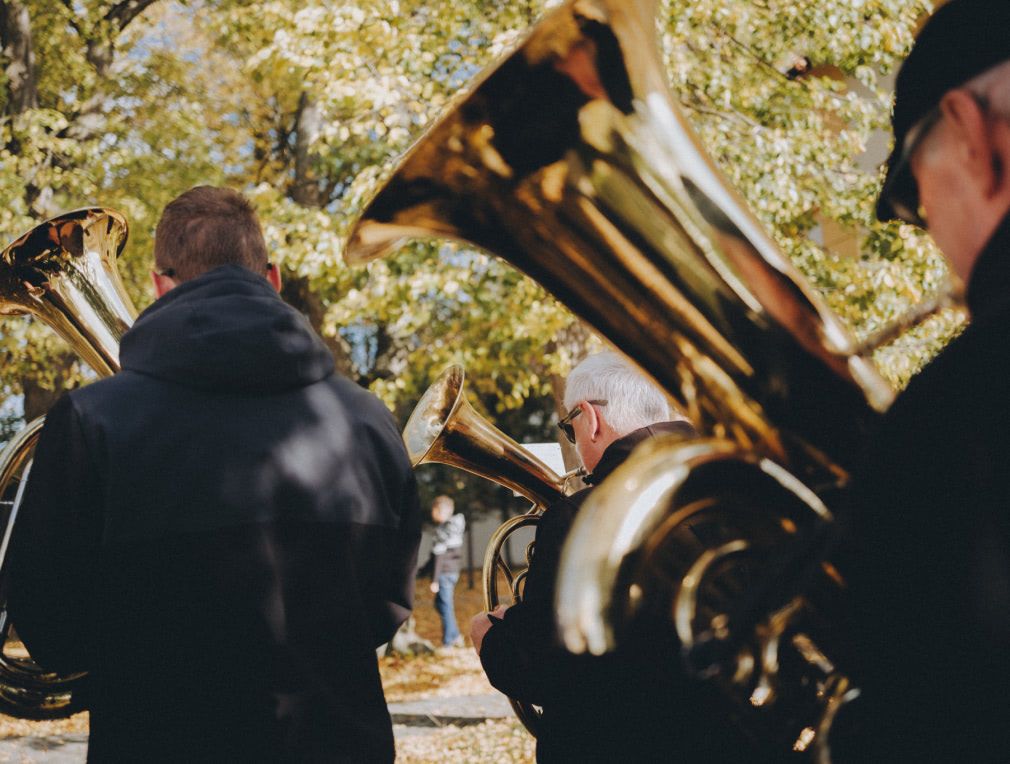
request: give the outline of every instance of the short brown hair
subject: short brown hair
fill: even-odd
[[[268,267],[268,254],[266,244],[258,218],[250,202],[240,193],[231,189],[206,186],[198,186],[183,194],[167,205],[156,228],[154,251],[156,268],[172,276],[179,281],[186,281],[222,265],[230,264],[239,265],[264,276]]]

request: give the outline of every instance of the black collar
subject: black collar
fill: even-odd
[[[971,274],[966,296],[966,300],[971,313],[972,321],[983,321],[989,317],[1003,313],[1010,308],[1010,213],[996,229],[979,256]]]
[[[682,437],[692,437],[696,435],[694,428],[686,421],[656,423],[636,430],[612,442],[605,450],[593,472],[585,478],[585,482],[592,484],[598,484],[625,461],[635,447],[644,440],[657,437],[676,434]]]

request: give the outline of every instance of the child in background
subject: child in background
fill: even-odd
[[[432,518],[437,524],[433,536],[432,555],[434,567],[431,590],[435,595],[435,607],[441,618],[443,631],[442,647],[463,647],[464,643],[455,618],[453,597],[454,589],[459,577],[462,556],[461,551],[465,526],[465,518],[463,514],[454,514],[454,502],[449,496],[441,495],[434,500],[432,507]]]

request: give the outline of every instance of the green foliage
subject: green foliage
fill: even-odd
[[[664,5],[664,51],[674,90],[705,146],[773,236],[860,340],[867,340],[922,301],[952,289],[946,265],[929,238],[909,226],[877,223],[872,214],[881,179],[876,167],[866,167],[866,148],[889,131],[890,89],[889,78],[908,50],[917,21],[932,8],[930,3],[877,0],[856,3],[811,1],[750,3],[719,0],[669,0]],[[951,316],[927,326],[915,341],[886,349],[875,357],[885,375],[899,387],[955,332],[960,320]],[[826,225],[837,227],[859,242],[858,254],[841,253],[818,244],[818,234]],[[800,62],[807,71],[798,77],[789,71]]]
[[[441,4],[410,0],[263,0],[157,0],[126,27],[108,23],[109,0],[32,0],[31,13],[39,106],[15,113],[9,80],[0,81],[0,188],[7,203],[0,209],[0,236],[12,239],[43,218],[73,207],[100,204],[121,209],[131,222],[131,240],[120,266],[129,290],[141,307],[151,300],[146,274],[155,223],[165,202],[197,183],[230,184],[250,194],[261,213],[269,246],[288,277],[304,279],[326,306],[322,330],[348,346],[356,374],[404,419],[422,391],[448,363],[464,364],[474,406],[524,438],[548,440],[559,380],[582,354],[599,345],[578,320],[529,279],[496,258],[443,242],[416,242],[367,268],[349,269],[339,257],[351,223],[405,148],[444,110],[468,80],[516,41],[554,3],[459,0]],[[924,0],[664,0],[656,26],[673,93],[705,146],[760,220],[861,341],[871,338],[914,305],[949,288],[946,266],[927,238],[910,227],[873,222],[871,209],[881,177],[864,152],[887,133],[889,97],[887,77],[908,49],[916,22],[931,6]],[[3,385],[15,394],[27,376],[57,388],[81,383],[84,369],[59,379],[50,372],[57,342],[13,319],[2,325]],[[958,315],[950,312],[876,353],[877,362],[899,386],[959,327]],[[854,254],[823,243],[832,226],[858,242]],[[100,66],[93,51],[108,48],[116,52],[110,66]],[[810,70],[798,77],[790,70],[806,58]]]
[[[0,448],[2,448],[25,424],[20,407],[20,399],[8,394],[4,398],[4,404],[0,406]]]

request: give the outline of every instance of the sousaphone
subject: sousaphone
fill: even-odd
[[[123,215],[111,209],[92,207],[70,212],[44,222],[9,245],[0,254],[0,316],[36,316],[51,327],[102,377],[119,370],[118,340],[135,319],[137,314],[120,280],[115,261],[127,241],[128,225]],[[35,663],[11,639],[17,625],[10,620],[5,599],[0,603],[0,712],[25,719],[48,719],[66,717],[87,707],[83,689],[84,674],[60,675]],[[2,565],[18,515],[35,445],[45,419],[39,418],[26,425],[0,452],[0,508],[4,529],[0,550],[0,579],[6,592],[7,582]]]
[[[509,56],[485,73],[411,149],[361,216],[350,237],[345,259],[356,264],[380,256],[415,236],[459,239],[498,255],[529,275],[634,362],[675,398],[704,437],[692,442],[656,442],[635,452],[583,505],[563,551],[556,611],[561,638],[572,652],[606,653],[628,639],[643,620],[670,627],[669,653],[691,676],[719,685],[728,701],[721,719],[746,728],[759,744],[777,752],[805,750],[821,763],[830,759],[829,731],[838,708],[855,696],[833,628],[834,604],[844,593],[844,582],[826,555],[836,523],[827,500],[846,484],[855,456],[895,393],[870,360],[871,347],[859,345],[751,213],[705,152],[669,92],[655,36],[655,3],[651,0],[570,0],[539,22]]]

